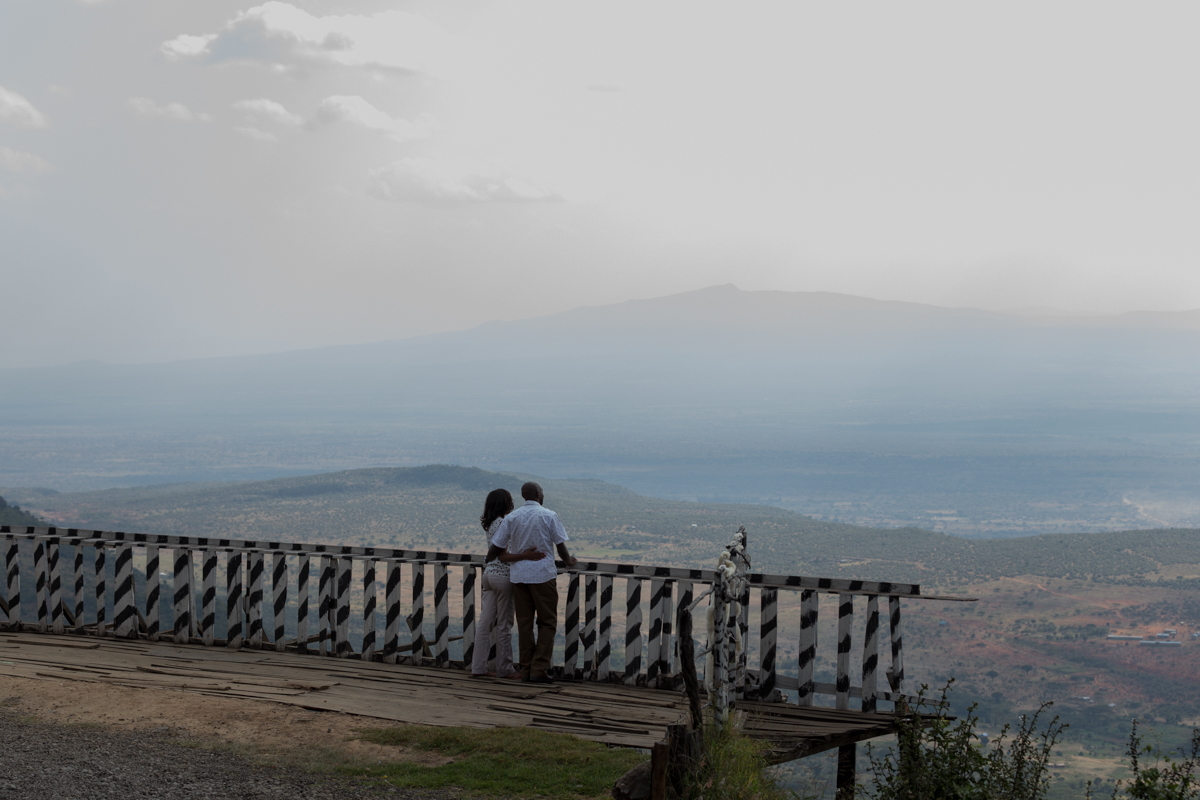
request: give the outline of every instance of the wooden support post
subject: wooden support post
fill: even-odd
[[[421,665],[425,649],[425,641],[423,624],[424,610],[424,592],[425,562],[412,562],[411,567],[411,575],[412,579],[411,588],[411,610],[407,620],[409,627],[412,647],[411,651],[412,663]]]
[[[597,615],[597,577],[593,575],[587,575],[584,579],[584,597],[583,664],[583,680],[596,681],[596,645],[597,633],[596,629]]]
[[[612,578],[607,576],[600,576],[600,597],[598,641],[596,657],[597,681],[607,682],[610,678],[610,666],[612,614]]]
[[[663,604],[662,600],[666,582],[659,578],[651,578],[650,583],[650,597],[649,620],[646,655],[647,659],[647,686],[654,687],[658,686],[661,657],[661,642],[663,623],[662,616]]]
[[[385,642],[384,646],[385,662],[393,664],[397,662],[399,650],[399,634],[401,611],[401,561],[388,561],[385,597],[386,606],[385,629]]]
[[[106,550],[103,544],[97,543],[93,548],[94,593],[96,604],[96,633],[98,637],[104,636],[106,627],[106,601],[107,597],[106,586]]]
[[[878,597],[871,594],[868,598],[863,654],[861,686],[862,712],[875,712],[877,704],[878,634],[879,622]]]
[[[572,680],[578,678],[578,665],[580,634],[579,622],[580,618],[580,576],[576,573],[570,573],[569,578],[565,611],[564,632],[564,677]]]
[[[205,645],[210,646],[214,644],[216,636],[216,584],[219,562],[219,555],[216,549],[201,550],[201,603],[199,631],[201,639]]]
[[[462,570],[462,625],[463,637],[462,642],[463,662],[466,669],[471,670],[474,656],[474,644],[476,636],[476,576],[477,568],[471,565],[463,565]]]
[[[372,661],[375,657],[377,625],[376,617],[377,595],[375,562],[372,558],[364,561],[363,592],[363,631],[361,652],[363,661]]]
[[[771,701],[774,696],[776,681],[777,615],[777,589],[761,589],[760,596],[759,673],[757,691],[758,700]]]
[[[285,552],[277,551],[273,554],[272,585],[273,601],[272,605],[273,617],[273,635],[272,640],[275,650],[281,652],[285,650],[286,621],[286,614],[288,602],[288,577],[287,556]]]
[[[434,610],[435,622],[434,635],[435,645],[434,649],[435,665],[442,668],[449,667],[448,624],[449,620],[448,605],[448,572],[445,563],[436,563],[434,567]]]
[[[856,761],[857,747],[855,743],[838,747],[838,758],[837,763],[835,800],[854,800],[856,785]]]
[[[34,555],[34,568],[36,615],[36,622],[37,630],[44,633],[48,628],[47,601],[47,587],[48,583],[47,568],[47,559],[45,546],[41,540],[35,540]]]
[[[819,601],[817,593],[811,590],[803,590],[801,594],[801,624],[799,636],[798,665],[798,704],[802,706],[812,706],[815,692],[814,673],[817,644],[817,632]]]
[[[309,584],[310,572],[310,555],[301,555],[298,560],[297,587],[297,654],[308,654],[310,602],[311,589]]]
[[[679,689],[681,686],[683,662],[682,635],[678,629],[678,614],[676,614],[676,634],[672,642],[673,656],[675,663],[675,672],[676,678],[668,688]],[[682,580],[678,582],[678,598],[677,609],[685,609],[690,607],[693,601],[693,582]]]
[[[353,652],[349,636],[349,621],[351,613],[351,605],[350,588],[352,581],[353,560],[349,558],[337,558],[336,593],[335,608],[336,654],[338,658],[348,658]]]
[[[158,641],[160,632],[160,603],[161,599],[160,570],[160,558],[159,547],[149,544],[146,548],[146,608],[147,638],[152,641]],[[80,591],[82,574],[78,567],[81,563],[81,547],[77,545],[76,552],[77,571],[76,578],[76,596],[80,596]],[[76,611],[77,625],[82,625],[81,617],[82,613],[80,609]]]
[[[690,724],[691,730],[696,731],[700,729],[703,721],[702,708],[700,697],[700,687],[696,670],[692,626],[693,616],[687,605],[680,601],[677,624],[679,657],[679,672],[689,703]]]
[[[21,630],[21,602],[19,552],[19,540],[15,537],[5,537],[5,545],[6,555],[5,564],[8,608],[7,619],[10,630]]]
[[[226,608],[227,647],[233,649],[240,649],[244,643],[243,585],[242,552],[232,551],[227,555],[226,574],[227,595]]]
[[[114,578],[114,636],[121,638],[137,638],[137,622],[132,565],[133,549],[132,545],[123,545],[116,548]]]
[[[47,543],[47,548],[49,579],[49,605],[51,629],[55,633],[60,634],[64,632],[64,618],[62,598],[62,580],[60,560],[60,544],[56,541]]]
[[[889,672],[889,682],[892,692],[899,694],[903,692],[904,672],[903,647],[903,640],[901,622],[900,598],[892,595],[889,600],[892,665]]]
[[[651,780],[649,800],[667,800],[667,780],[670,748],[667,742],[657,742],[652,745],[651,754]]]
[[[262,611],[264,598],[263,577],[265,569],[264,560],[264,553],[255,551],[248,555],[249,578],[248,597],[248,614],[247,641],[249,647],[261,649],[263,645],[263,622]]]
[[[626,583],[626,623],[624,684],[629,685],[636,685],[641,672],[642,650],[641,625],[642,621],[641,598],[641,578],[630,577]]]

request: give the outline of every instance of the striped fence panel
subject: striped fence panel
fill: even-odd
[[[462,641],[463,661],[465,668],[470,669],[473,661],[476,632],[476,576],[477,568],[465,565],[462,569],[462,623],[463,637]]]
[[[81,540],[76,540],[74,547],[73,569],[74,591],[74,633],[83,634],[85,630],[85,605],[84,546]]]
[[[174,579],[173,586],[174,634],[176,643],[188,643],[191,635],[192,621],[192,583],[193,575],[191,550],[187,548],[175,548],[174,553]]]
[[[310,567],[310,556],[303,555],[298,558],[297,583],[297,652],[301,654],[308,654],[310,589],[309,585]]]
[[[425,562],[414,562],[412,566],[411,597],[412,601],[411,612],[407,619],[412,643],[411,656],[413,663],[421,663],[424,656],[425,647],[424,626],[424,594]]]
[[[231,648],[239,648],[243,645],[245,637],[244,612],[243,577],[242,554],[235,551],[228,553],[226,579],[226,587],[227,593],[226,604],[227,646]]]
[[[389,663],[397,663],[400,647],[399,637],[401,612],[402,562],[391,560],[387,562],[387,578],[385,591],[387,608],[385,622],[385,639],[384,648],[385,660]],[[473,574],[473,569],[469,568]]]
[[[49,603],[50,625],[53,632],[59,634],[64,632],[64,612],[62,593],[62,578],[60,560],[60,545],[56,542],[49,542],[47,546],[47,551],[49,578]]]
[[[336,638],[335,613],[333,597],[334,593],[335,577],[334,559],[323,557],[320,561],[319,596],[320,600],[319,615],[320,623],[319,646],[319,654],[323,656],[332,656],[336,654]]]
[[[275,552],[272,572],[273,614],[273,624],[274,630],[272,640],[275,650],[281,652],[285,650],[286,619],[288,600],[288,569],[286,552]]]
[[[600,576],[600,601],[598,640],[596,658],[596,680],[604,682],[610,679],[611,631],[613,587],[613,579],[609,576]]]
[[[263,626],[264,578],[265,565],[263,552],[251,552],[248,558],[248,568],[249,574],[247,600],[247,640],[249,647],[262,649],[264,638]]]
[[[663,628],[663,594],[668,585],[663,579],[655,578],[650,581],[649,623],[647,633],[646,662],[646,678],[648,686],[657,686],[661,664],[661,652]]]
[[[892,665],[889,671],[889,684],[892,692],[898,694],[903,692],[904,671],[903,650],[903,640],[901,622],[900,597],[889,597],[889,603],[890,633],[891,643]]]
[[[641,580],[637,578],[628,578],[626,592],[626,619],[624,683],[628,685],[636,685],[640,674],[642,658],[642,641],[641,626],[642,620],[641,597]]]
[[[161,597],[160,574],[160,559],[159,548],[149,544],[146,548],[146,636],[152,641],[158,641],[160,630],[160,607]],[[82,563],[82,548],[77,546],[76,555],[77,570],[76,579],[76,596],[80,597],[82,586],[82,573],[79,569]],[[77,611],[77,618],[83,614],[80,607]]]
[[[6,537],[5,542],[5,549],[6,553],[5,562],[6,593],[7,609],[6,616],[10,629],[19,630],[21,626],[21,608],[20,575],[18,538]]]
[[[875,712],[877,704],[878,633],[879,620],[878,597],[869,595],[867,605],[862,666],[861,687],[862,711],[867,712]]]
[[[35,543],[34,554],[34,569],[36,612],[36,626],[39,631],[46,632],[48,626],[47,603],[47,561],[46,548],[43,542],[39,540]]]
[[[351,612],[351,591],[353,560],[348,558],[337,558],[336,591],[334,603],[335,613],[336,647],[336,655],[340,658],[348,658],[352,653],[352,648],[349,636],[349,623]]]
[[[759,670],[758,695],[759,699],[767,700],[772,697],[776,686],[777,609],[777,589],[765,589],[760,592]]]
[[[596,646],[597,632],[596,628],[597,618],[597,576],[589,575],[584,578],[584,608],[585,606],[583,629],[583,671],[582,676],[584,680],[596,680]]]
[[[838,632],[836,666],[836,709],[849,709],[851,633],[851,628],[853,613],[853,595],[847,594],[838,595]]]
[[[115,585],[113,594],[114,612],[113,628],[115,637],[126,638],[136,638],[138,626],[137,621],[132,564],[133,558],[133,546],[116,547],[114,573]]]
[[[216,583],[219,561],[219,555],[217,550],[212,549],[201,552],[201,606],[199,624],[199,634],[204,643],[210,646],[215,643],[216,621]]]
[[[104,636],[106,627],[106,605],[107,601],[106,582],[106,548],[100,544],[93,548],[94,589],[96,604],[96,630],[97,636]]]
[[[658,679],[653,685],[657,688],[672,689],[674,684],[675,666],[677,660],[674,656],[674,607],[673,596],[675,585],[675,581],[666,581],[662,600],[661,617],[661,638],[659,648],[658,671]]]
[[[438,563],[433,566],[434,582],[434,635],[435,645],[434,649],[435,665],[443,668],[449,666],[449,653],[448,632],[449,624],[448,601],[448,574],[446,564]]]
[[[363,629],[361,652],[363,661],[370,661],[374,659],[376,644],[377,623],[376,618],[377,593],[375,568],[375,561],[369,560],[364,563],[363,592]]]
[[[817,634],[819,603],[817,594],[811,590],[804,590],[801,594],[801,624],[799,636],[798,661],[798,704],[804,706],[812,705],[815,693],[814,672],[818,639]]]
[[[564,634],[564,676],[570,679],[575,679],[578,675],[578,663],[580,639],[580,576],[576,573],[572,573],[569,578],[567,595]]]

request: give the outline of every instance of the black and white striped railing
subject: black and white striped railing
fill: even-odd
[[[0,526],[0,615],[0,623],[46,631],[283,650],[448,667],[471,663],[476,630],[478,573],[484,564],[483,555],[394,549],[248,541],[70,529]],[[739,696],[779,699],[779,690],[795,691],[799,704],[812,705],[815,694],[835,694],[838,708],[848,708],[852,696],[861,697],[865,711],[902,693],[904,677],[900,598],[921,596],[917,584],[748,573],[732,618],[746,644],[731,672]],[[580,561],[573,569],[558,565],[567,592],[560,630],[564,644],[558,670],[577,679],[677,688],[679,679],[675,615],[715,582],[716,570]],[[837,594],[839,608],[835,684],[816,681],[818,599],[820,594]],[[799,591],[801,612],[796,677],[778,674],[779,591]],[[878,691],[880,597],[887,597],[891,645],[890,691]],[[852,668],[850,633],[856,595],[866,598],[866,631],[860,671]],[[749,621],[753,592],[759,593],[758,669],[748,667]],[[455,620],[450,619],[451,572],[462,592]],[[623,582],[624,613],[614,614],[614,581]],[[33,618],[21,619],[22,592],[33,593]],[[32,561],[32,585],[23,580],[18,556]],[[159,613],[162,597],[171,610],[171,630],[165,630]],[[432,632],[426,624],[427,585],[432,587]],[[59,557],[63,545],[75,549],[71,565]],[[63,594],[64,578],[73,588],[73,604]],[[459,660],[452,657],[450,643],[460,639]],[[289,639],[284,619],[295,619]],[[463,635],[452,637],[452,620]],[[623,629],[623,643],[611,641]],[[384,609],[376,608],[382,588]]]

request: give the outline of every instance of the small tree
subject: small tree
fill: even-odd
[[[1196,775],[1200,764],[1200,728],[1193,729],[1189,750],[1181,752],[1180,761],[1174,761],[1157,746],[1143,745],[1138,732],[1138,721],[1134,719],[1126,751],[1129,758],[1129,766],[1133,776],[1131,781],[1118,781],[1111,794],[1112,800],[1191,800],[1200,795],[1200,778]],[[1154,765],[1149,767],[1142,766],[1143,756],[1154,756]],[[1087,797],[1093,798],[1092,789],[1089,781]]]
[[[866,795],[874,800],[990,800],[995,797],[1016,800],[1041,800],[1049,787],[1049,758],[1055,744],[1065,727],[1057,716],[1039,730],[1040,717],[1050,704],[1046,703],[1032,714],[1023,715],[1016,731],[1010,737],[1010,726],[1006,725],[986,754],[976,743],[978,719],[973,703],[964,717],[954,722],[942,715],[929,722],[916,715],[898,716],[896,748],[878,753],[869,745],[868,756],[873,774],[873,785],[866,787]],[[946,708],[952,678],[940,691],[938,707]],[[929,704],[926,700],[928,687],[923,685],[919,691],[917,709]]]

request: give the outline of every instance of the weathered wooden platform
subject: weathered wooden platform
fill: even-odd
[[[526,726],[619,746],[647,748],[664,739],[666,725],[687,720],[687,701],[681,693],[642,687],[566,680],[545,687],[508,680],[471,678],[462,670],[385,664],[351,659],[334,659],[265,650],[215,648],[195,645],[24,632],[0,634],[0,675],[28,678],[174,690],[221,697],[235,697],[281,703],[312,710],[340,712],[396,723],[482,727]],[[787,760],[890,733],[893,715],[779,703],[741,702],[737,707],[747,713],[746,731],[771,742],[778,760]]]

